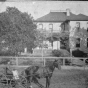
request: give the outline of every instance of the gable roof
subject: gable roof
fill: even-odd
[[[70,16],[67,16],[67,12],[49,12],[51,13],[47,14],[46,15],[39,18],[34,21],[37,22],[63,22],[68,20],[71,21],[88,21],[88,16],[81,14],[76,15],[70,12]]]

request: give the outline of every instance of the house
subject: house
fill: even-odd
[[[48,32],[51,38],[51,39],[55,40],[52,42],[48,42],[48,47],[51,47],[53,49],[60,49],[61,44],[60,43],[59,34],[63,33],[61,32],[69,33],[69,46],[71,51],[78,48],[86,52],[88,52],[88,16],[81,14],[77,14],[79,15],[74,14],[69,10],[71,9],[66,9],[66,11],[50,11],[50,13],[46,14],[46,15],[35,20],[35,21],[37,25],[37,29],[40,30],[45,30],[47,34]]]

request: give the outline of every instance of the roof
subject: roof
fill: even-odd
[[[61,22],[60,21],[62,22],[66,20],[66,12],[50,12],[50,13],[44,16],[39,18],[36,20],[34,21],[41,22],[59,22],[57,21]]]
[[[66,16],[68,15],[66,13],[68,12],[50,12],[50,13],[43,16],[35,20],[35,22],[63,22],[68,20],[71,21],[88,21],[88,16],[81,14],[76,15],[70,12],[70,16]]]
[[[67,16],[67,20],[74,21],[88,21],[88,16],[81,14],[76,15],[72,13],[71,12],[70,16]]]

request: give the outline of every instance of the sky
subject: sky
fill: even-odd
[[[35,19],[36,19],[43,16],[47,14],[52,10],[57,10],[55,11],[70,9],[71,12],[75,14],[81,14],[79,13],[86,15],[88,15],[88,2],[84,1],[23,1],[25,0],[22,1],[18,0],[20,1],[15,1],[13,0],[13,2],[9,0],[5,1],[7,2],[0,2],[0,12],[2,12],[6,10],[6,7],[10,6],[8,7],[14,7],[18,8],[21,12],[27,12],[27,13],[32,15],[34,18]]]

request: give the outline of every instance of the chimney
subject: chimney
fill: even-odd
[[[70,9],[66,9],[67,15],[68,16],[70,16]]]

